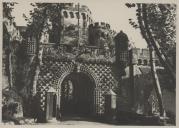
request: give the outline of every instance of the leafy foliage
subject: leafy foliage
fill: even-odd
[[[151,70],[154,81],[154,85],[156,92],[159,104],[160,116],[165,116],[165,112],[162,97],[160,85],[158,77],[156,70],[154,61],[152,61],[154,57],[153,50],[154,49],[160,60],[162,64],[172,77],[171,77],[175,84],[176,77],[174,69],[175,69],[174,62],[172,66],[172,62],[167,58],[171,57],[170,52],[172,52],[172,56],[173,58],[177,55],[175,54],[176,50],[176,5],[172,4],[137,4],[137,13],[136,13],[139,25],[140,30],[142,35],[146,41],[148,45],[150,53],[151,66]],[[129,8],[133,7],[130,3],[129,5],[125,5]]]
[[[150,27],[153,37],[160,45],[160,48],[161,46],[163,53],[164,51],[166,55],[169,55],[169,53],[176,50],[176,5],[174,4],[148,4],[147,7],[148,19],[147,17],[149,27]]]
[[[176,5],[174,4],[138,4],[128,3],[125,5],[129,8],[136,7],[137,4],[136,14],[138,21],[139,22],[143,22],[141,18],[139,18],[140,14],[142,10],[139,9],[139,5],[145,5],[146,7],[145,12],[146,10],[147,16],[147,24],[150,29],[152,36],[152,38],[161,46],[159,46],[162,51],[163,54],[167,57],[171,57],[175,58],[176,56]],[[136,23],[133,19],[129,19],[129,23],[135,28],[140,28],[140,23]],[[142,37],[144,34],[145,36],[146,30],[141,30]],[[169,63],[173,63],[173,67],[175,67],[175,65],[172,61]]]
[[[60,33],[63,28],[63,26],[61,24],[62,20],[61,15],[61,13],[60,13],[63,8],[65,8],[63,3],[34,3],[36,4],[31,4],[34,8],[34,10],[32,11],[30,11],[30,18],[28,18],[25,14],[23,15],[26,21],[28,21],[28,28],[27,30],[28,34],[37,35],[40,39],[40,36],[43,30],[47,31],[51,31],[52,34],[53,32],[55,39],[54,37],[55,42],[53,43],[55,43],[59,42],[60,38]]]
[[[14,8],[13,8],[15,4],[18,4],[15,2],[4,2],[3,5],[3,18],[5,18],[5,17],[9,19],[13,19],[14,18],[11,14],[11,13]]]
[[[141,31],[141,34],[147,42],[148,46],[152,45],[153,49],[154,48],[156,53],[159,58],[160,62],[170,74],[171,78],[175,81],[176,75],[175,76],[176,58],[176,5],[174,4],[143,4],[139,3],[134,6],[130,5],[130,9],[132,7],[136,7],[137,5],[136,14],[138,23],[136,23],[139,27]]]

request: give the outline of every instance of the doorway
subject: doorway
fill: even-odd
[[[60,108],[62,117],[66,116],[71,117],[75,116],[82,117],[90,117],[92,114],[94,110],[94,88],[95,84],[93,80],[87,75],[83,73],[72,73],[66,77],[63,81],[61,85],[61,96],[60,100],[61,100],[60,104]]]

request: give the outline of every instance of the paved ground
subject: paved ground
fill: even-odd
[[[23,125],[54,125],[75,126],[101,126],[99,127],[106,126],[119,126],[123,125],[121,126],[128,125],[133,126],[140,125],[140,126],[145,124],[141,124],[143,123],[139,121],[139,122],[134,121],[125,123],[118,123],[117,125],[108,123],[104,123],[99,121],[92,120],[88,118],[74,117],[66,117],[61,121],[57,121],[54,117],[51,121],[50,119],[47,123],[35,123],[33,119],[29,118],[22,118],[18,120],[20,120],[20,124]],[[4,125],[13,125],[15,124],[11,121],[12,122],[7,121],[9,122],[3,122]],[[174,125],[172,124],[165,124],[168,126]]]
[[[90,121],[82,120],[74,120],[60,121],[57,122],[55,118],[54,120],[49,121],[48,124],[54,124],[67,125],[109,125],[111,124],[106,124],[99,122]]]
[[[33,119],[29,118],[24,118],[20,119],[20,124],[23,125],[74,125],[72,126],[77,125],[77,126],[80,125],[89,125],[98,126],[96,125],[104,126],[102,125],[107,126],[107,125],[109,126],[113,126],[112,124],[108,124],[100,122],[89,120],[91,119],[80,118],[82,117],[78,117],[68,118],[68,117],[66,118],[61,121],[57,121],[56,118],[54,118],[51,120],[50,120],[46,123],[35,123]],[[9,122],[3,122],[4,125],[13,125],[15,124],[11,121],[7,121]]]
[[[92,120],[88,118],[76,117],[66,117],[61,120],[63,121],[57,121],[54,117],[53,119],[48,121],[48,124],[55,124],[59,125],[57,124],[62,125],[74,125],[72,126],[76,125],[78,126],[81,125],[87,125],[100,126],[98,125],[103,126],[108,126],[106,125],[111,126],[113,126],[113,124],[102,123],[102,122]]]

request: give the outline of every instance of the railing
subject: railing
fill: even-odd
[[[59,54],[68,54],[68,53],[70,54],[77,55],[82,53],[87,54],[87,53],[91,55],[89,56],[99,56],[101,55],[107,58],[112,57],[115,55],[115,51],[114,49],[110,50],[107,50],[103,48],[101,48],[94,46],[82,46],[78,47],[72,46],[65,44],[61,44],[57,46],[55,43],[50,43],[46,44],[42,44],[43,49],[43,53],[44,55]]]
[[[110,59],[115,57],[115,50],[114,48],[110,49],[101,48],[96,46],[80,46],[78,47],[65,44],[56,45],[56,43],[43,43],[39,46],[43,48],[43,56],[47,56],[62,57],[67,57],[67,59],[70,55],[72,58],[79,55],[80,56],[82,54],[88,54],[89,59],[90,58],[101,59]],[[26,47],[28,55],[29,54],[35,54],[35,48],[36,50],[35,43],[31,41],[31,42],[26,43]],[[128,61],[129,59],[129,51],[121,51],[120,53],[119,51],[119,56],[118,56],[120,61]],[[133,59],[136,59],[136,61],[137,62],[137,58],[135,58],[134,52],[133,54]]]

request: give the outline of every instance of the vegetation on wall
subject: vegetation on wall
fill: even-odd
[[[2,96],[3,98],[3,103],[2,107],[3,111],[2,115],[3,119],[14,121],[17,125],[18,123],[18,121],[14,118],[14,114],[17,113],[17,106],[21,106],[22,104],[21,98],[18,93],[16,85],[17,79],[16,74],[18,71],[17,66],[18,68],[17,62],[19,58],[18,58],[16,54],[19,50],[19,45],[20,47],[21,42],[18,38],[16,34],[17,31],[15,22],[13,21],[14,17],[12,17],[11,13],[15,4],[18,4],[11,2],[13,3],[4,2],[3,5],[3,60],[4,70],[3,75],[4,77],[8,77],[8,82],[3,83],[3,92]],[[10,29],[9,31],[9,27],[13,28],[13,33]]]

